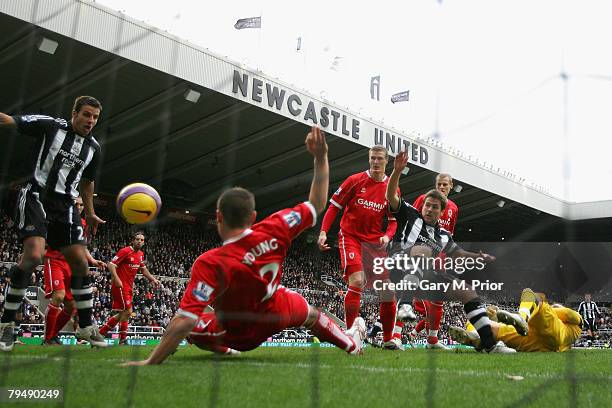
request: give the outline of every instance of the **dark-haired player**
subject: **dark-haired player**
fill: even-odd
[[[414,338],[424,329],[428,330],[426,348],[437,349],[448,349],[438,341],[438,333],[443,313],[443,302],[418,299],[413,299],[414,310],[425,316],[425,318],[419,321],[413,330],[410,334],[410,338]],[[435,183],[435,189],[443,194],[447,199],[447,203],[439,219],[439,226],[454,235],[454,232],[458,216],[458,207],[448,196],[453,187],[453,180],[451,175],[446,173],[440,173],[436,176]],[[415,201],[412,206],[420,212],[422,210],[425,199],[425,194],[421,194]],[[404,313],[404,308],[410,305],[402,305],[402,309],[398,309],[398,318],[402,317]],[[409,314],[413,311],[409,308],[407,314]],[[398,322],[398,325],[402,326],[402,324]],[[439,255],[443,258],[444,254]]]
[[[112,276],[112,285],[111,289],[112,305],[112,310],[117,312],[100,329],[100,334],[105,335],[119,323],[119,330],[120,336],[119,345],[127,344],[127,333],[129,318],[132,312],[133,290],[133,285],[136,274],[140,271],[149,281],[155,287],[159,287],[160,283],[148,270],[144,261],[144,254],[142,250],[145,240],[144,232],[136,232],[133,236],[131,245],[123,248],[116,253],[107,266]]]
[[[100,102],[91,96],[82,96],[75,99],[70,120],[41,115],[24,115],[10,116],[0,112],[0,126],[16,128],[18,132],[35,138],[35,145],[26,161],[28,168],[28,182],[18,190],[13,216],[23,247],[23,253],[18,264],[10,268],[11,283],[8,287],[3,315],[0,322],[0,350],[12,351],[15,314],[25,294],[29,278],[37,266],[42,264],[46,243],[62,252],[72,270],[71,287],[76,303],[80,327],[76,334],[77,338],[88,341],[97,347],[105,347],[106,343],[91,320],[93,304],[91,282],[88,271],[86,242],[78,211],[75,211],[75,200],[80,194],[83,200],[87,225],[94,236],[99,224],[105,222],[95,215],[93,203],[94,182],[100,155],[100,146],[91,133],[97,122],[102,109]]]
[[[330,199],[330,204],[324,216],[318,241],[319,250],[328,251],[327,234],[339,212],[343,211],[338,236],[338,245],[344,279],[347,283],[348,287],[344,301],[346,327],[351,327],[355,318],[359,316],[362,291],[368,285],[373,285],[375,280],[387,281],[386,271],[378,276],[372,272],[374,258],[386,257],[386,249],[396,230],[395,218],[388,213],[388,205],[385,195],[388,179],[385,172],[389,154],[384,146],[376,145],[369,150],[369,170],[351,175],[342,184]],[[396,302],[392,293],[385,291],[379,291],[380,308],[379,312],[383,335],[384,347],[390,349],[403,349],[401,340],[393,338],[396,314]],[[382,231],[385,217],[388,221],[386,231]]]
[[[407,165],[407,151],[400,151],[394,161],[394,168],[388,184],[386,197],[391,211],[397,219],[398,227],[390,251],[391,257],[415,256],[419,255],[431,260],[435,259],[441,252],[452,258],[471,258],[484,263],[493,262],[496,258],[488,254],[469,252],[458,246],[454,241],[451,234],[439,226],[439,218],[446,205],[446,196],[437,190],[430,190],[425,196],[423,208],[420,212],[403,200],[397,193],[400,175]],[[408,292],[418,298],[430,300],[453,300],[462,302],[468,319],[477,330],[481,340],[482,349],[489,353],[512,353],[516,351],[509,348],[501,342],[496,342],[491,329],[491,324],[483,304],[475,291],[468,284],[455,285],[459,280],[446,273],[439,273],[433,268],[422,265],[426,267],[413,269],[404,278],[416,280],[418,290]],[[437,284],[434,288],[448,286],[448,290],[427,290],[427,286],[421,286],[421,282]],[[402,275],[408,271],[404,269],[394,271]]]
[[[168,326],[160,343],[146,360],[126,364],[131,365],[160,364],[173,352],[184,338],[189,337],[190,342],[203,349],[225,354],[251,350],[257,347],[268,338],[286,328],[304,326],[311,329],[314,335],[323,341],[327,341],[352,354],[360,354],[365,333],[365,323],[362,318],[357,318],[354,325],[346,334],[330,319],[308,304],[301,295],[281,286],[282,265],[292,241],[303,231],[315,225],[317,214],[323,210],[327,198],[329,171],[325,138],[320,130],[314,126],[306,138],[307,149],[314,157],[314,174],[308,201],[275,213],[258,223],[253,224],[256,217],[254,196],[247,190],[238,187],[227,190],[218,198],[216,215],[218,232],[223,240],[223,246],[203,253],[193,264],[191,277],[180,304],[180,308]],[[206,314],[205,309],[209,305],[214,306],[214,312]]]
[[[57,337],[58,333],[71,318],[76,311],[76,306],[71,290],[71,283],[72,273],[68,264],[61,251],[53,249],[49,246],[45,253],[43,272],[44,274],[44,280],[45,296],[50,299],[45,316],[45,332],[43,344],[50,345],[62,344]],[[95,260],[87,250],[86,253],[88,263],[102,269],[106,267],[103,261]],[[76,200],[76,210],[80,215],[83,210],[83,199],[79,196]],[[86,224],[84,219],[81,219],[83,228]]]

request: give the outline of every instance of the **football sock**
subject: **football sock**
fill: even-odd
[[[393,336],[393,331],[395,326],[396,312],[396,302],[380,302],[380,319],[382,324],[383,332],[383,341],[387,342],[391,340]]]
[[[128,327],[128,322],[126,321],[124,322],[120,322],[119,324],[120,332],[119,330],[120,336],[120,340],[126,340]]]
[[[495,339],[492,332],[490,322],[486,310],[481,301],[480,298],[477,297],[464,304],[464,309],[468,319],[477,331],[481,339],[481,346],[485,349],[491,349],[496,343]]]
[[[428,328],[428,325],[425,319],[421,320],[420,320],[415,327],[414,330],[416,333],[414,334],[418,334],[423,330]]]
[[[56,320],[54,333],[53,333],[51,337],[54,337],[58,335],[61,330],[67,323],[70,319],[71,317],[72,316],[67,313],[66,313],[65,309],[62,309],[58,316]]]
[[[348,328],[352,327],[354,320],[358,317],[360,308],[360,298],[361,300],[362,289],[354,286],[349,286],[345,298],[345,317],[346,327]]]
[[[82,328],[92,325],[92,319],[93,299],[91,281],[90,276],[81,276],[73,275],[71,281],[71,286],[76,305],[78,312],[79,326]]]
[[[427,317],[429,325],[429,329],[439,330],[443,314],[443,302],[426,302],[427,313]]]
[[[318,311],[318,315],[314,323],[310,328],[315,336],[319,338],[321,341],[325,341],[333,344],[349,353],[354,350],[356,346],[352,338],[347,335],[330,319],[324,314]]]
[[[9,271],[9,276],[11,277],[11,281],[6,292],[4,307],[4,312],[0,321],[3,323],[14,322],[16,319],[16,313],[20,306],[25,295],[29,279],[28,274],[24,271],[20,269],[17,265],[13,265]]]
[[[62,310],[57,306],[52,303],[49,303],[47,309],[45,316],[45,329],[44,342],[49,341],[54,335],[58,316]]]
[[[404,324],[404,323],[400,321],[396,321],[395,326],[393,332],[393,338],[397,338],[401,340],[401,335],[403,330]]]
[[[536,313],[539,307],[538,306],[537,295],[530,289],[524,289],[521,295],[520,303],[519,308],[519,313],[526,322],[530,319],[532,315]]]
[[[115,327],[118,321],[118,314],[111,316],[104,325],[99,329],[100,334],[105,335]]]

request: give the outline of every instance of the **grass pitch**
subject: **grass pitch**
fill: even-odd
[[[334,348],[262,348],[234,357],[217,357],[191,346],[182,347],[161,366],[126,368],[117,366],[123,361],[146,358],[152,347],[114,347],[104,350],[91,349],[86,346],[59,347],[17,346],[12,353],[0,354],[0,387],[39,388],[62,388],[65,394],[64,407],[201,407],[210,406],[233,407],[321,407],[440,406],[498,407],[525,406],[609,406],[612,396],[612,350],[574,350],[569,353],[518,353],[514,355],[483,355],[472,351],[450,352],[429,351],[422,349],[394,352],[368,348],[362,357],[352,357]],[[8,404],[4,406],[55,406],[53,402]],[[510,379],[506,376],[522,376],[524,380]]]

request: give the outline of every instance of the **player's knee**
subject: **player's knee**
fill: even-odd
[[[89,270],[87,261],[84,259],[76,258],[78,259],[73,259],[68,262],[70,266],[72,273],[77,276],[86,276]]]
[[[310,328],[314,324],[318,317],[319,311],[314,307],[309,305],[307,318],[304,323],[303,326],[307,328]]]
[[[350,286],[351,286],[359,288],[363,288],[365,285],[365,277],[363,273],[364,272],[356,272],[349,276],[348,282]]]
[[[23,270],[28,271],[32,270],[39,265],[41,265],[43,262],[45,250],[44,239],[37,237],[31,237],[23,241],[23,253],[20,260],[20,266]]]
[[[52,292],[51,303],[52,303],[57,306],[61,304],[64,300],[65,296],[65,291],[63,290],[56,290]]]
[[[38,251],[35,249],[31,251],[25,251],[25,249],[20,261],[20,268],[27,272],[34,270],[38,266],[42,264],[43,262],[44,253]]]
[[[71,316],[76,309],[76,302],[73,300],[69,301],[65,301],[64,304],[64,310],[67,314]]]

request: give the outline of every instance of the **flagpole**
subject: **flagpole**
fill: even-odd
[[[260,11],[260,18],[259,39],[258,53],[257,60],[257,70],[259,71],[263,71],[260,65],[261,65],[260,62],[262,54],[262,42],[263,22],[263,8],[261,8]]]

